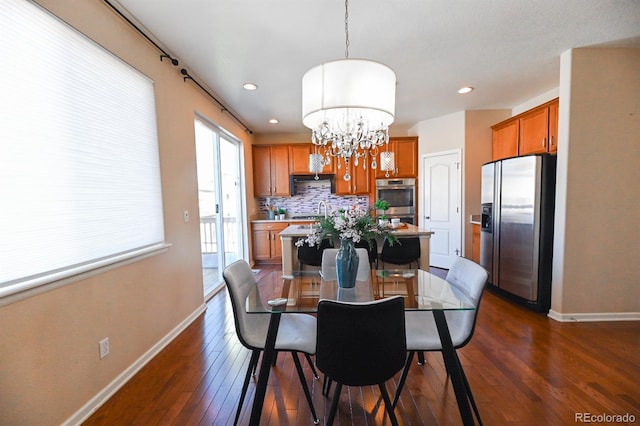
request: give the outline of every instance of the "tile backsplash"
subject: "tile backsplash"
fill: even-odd
[[[290,197],[257,197],[257,201],[259,209],[259,214],[263,216],[267,216],[267,209],[266,204],[269,202],[279,208],[285,208],[287,217],[295,216],[296,214],[313,213],[317,211],[318,201],[326,201],[330,211],[336,210],[342,208],[347,208],[356,205],[364,209],[369,207],[369,196],[342,196],[331,194],[329,181],[322,180],[320,181],[304,181],[295,183],[295,195]]]

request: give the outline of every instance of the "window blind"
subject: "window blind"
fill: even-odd
[[[0,6],[0,55],[3,65],[0,69],[0,297],[137,255],[164,243],[164,230],[153,81],[148,78],[85,36],[33,3],[22,0],[1,0]]]

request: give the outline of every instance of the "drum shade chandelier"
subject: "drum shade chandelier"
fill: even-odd
[[[347,181],[351,179],[348,166],[352,157],[354,166],[358,166],[361,158],[365,170],[369,162],[372,169],[377,169],[377,158],[379,147],[384,145],[388,148],[388,126],[394,121],[396,76],[393,70],[381,63],[369,60],[349,58],[348,0],[345,0],[345,59],[328,62],[314,67],[305,73],[302,80],[302,106],[303,124],[312,130],[312,141],[316,148],[315,153],[310,155],[310,173],[320,173],[325,165],[329,165],[332,157],[337,157],[338,168],[341,168],[341,157],[344,161],[346,170],[343,178]],[[392,163],[389,167],[387,159],[386,167],[390,170],[395,169]],[[387,150],[386,158],[394,159]]]

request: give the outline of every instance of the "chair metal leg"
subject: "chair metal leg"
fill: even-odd
[[[463,380],[467,391],[467,395],[479,425],[482,426],[482,423],[479,411],[474,399],[471,388],[465,373],[461,365],[460,360],[456,351],[456,359],[461,371]]]
[[[299,360],[297,352],[291,352],[298,375],[306,398],[314,420],[314,424],[318,424],[319,422],[311,397],[311,395]]]
[[[255,376],[256,374],[258,364],[259,354],[255,361],[251,367],[251,376]],[[260,351],[259,352],[260,354]]]
[[[402,374],[398,383],[394,399],[392,405],[393,408],[395,408],[399,399],[401,392],[406,381],[413,357],[414,357],[415,351],[409,351],[405,364]]]
[[[443,310],[432,311],[441,341],[443,357],[447,371],[450,376],[462,421],[465,426],[474,425],[473,414],[469,405],[468,392],[467,388],[462,377],[462,368],[457,357],[456,352],[451,339],[445,315]]]
[[[237,425],[247,391],[250,378],[255,371],[255,367],[257,364],[260,353],[260,350],[253,350],[250,359],[249,363],[245,377],[237,410],[233,425]]]
[[[313,373],[314,379],[319,379],[318,373],[317,372],[313,361],[308,353],[306,353],[304,354],[311,368]]]
[[[425,360],[424,353],[423,351],[419,351],[418,354],[418,365],[423,365],[425,364]]]
[[[341,391],[342,387],[342,383],[336,382],[336,386],[330,408],[329,414],[326,423],[327,426],[331,426],[333,423],[337,409]]]
[[[332,385],[332,379],[325,375],[324,377],[323,384],[323,388],[322,393],[324,396],[328,396],[329,393]]]
[[[384,382],[378,384],[381,393],[384,400],[386,409],[390,419],[390,421],[393,426],[397,426],[398,422],[394,412],[394,407],[391,403],[390,398],[388,393]]]

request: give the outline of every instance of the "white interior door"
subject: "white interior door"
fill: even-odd
[[[430,241],[430,266],[449,269],[456,257],[462,255],[462,237],[461,174],[460,151],[428,155],[423,158],[423,167],[422,198],[423,202],[421,212],[420,225],[434,232]]]

